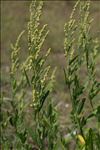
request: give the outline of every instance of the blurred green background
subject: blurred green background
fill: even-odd
[[[68,21],[71,12],[75,1],[44,1],[43,13],[41,17],[41,24],[48,24],[49,34],[46,41],[45,42],[43,50],[47,51],[46,50],[50,47],[53,49],[50,56],[48,60],[48,63],[53,67],[57,66],[56,81],[55,90],[53,95],[53,99],[55,100],[60,111],[61,120],[62,124],[69,123],[69,119],[65,119],[65,112],[69,113],[70,109],[70,100],[66,88],[64,80],[63,69],[65,66],[65,62],[63,46],[64,38],[64,32],[63,30],[65,22]],[[29,9],[30,1],[2,1],[1,4],[1,83],[2,89],[6,96],[10,95],[9,94],[9,76],[10,56],[10,44],[15,42],[16,39],[19,33],[24,29],[26,30],[25,34],[22,39],[21,43],[22,47],[21,54],[22,58],[25,58],[27,51],[27,23],[29,19]],[[91,4],[90,14],[94,19],[93,24],[92,22],[91,33],[92,33],[94,37],[98,37],[100,40],[100,1],[92,1]],[[100,65],[99,56],[98,61],[98,73],[99,71],[99,63]],[[99,74],[97,74],[97,75],[99,79]],[[77,13],[74,15],[77,16]],[[67,115],[66,118],[68,118]]]

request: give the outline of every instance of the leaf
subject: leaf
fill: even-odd
[[[98,83],[98,82],[94,80],[94,81],[90,90],[89,95],[89,99],[92,100],[100,91],[100,83]]]
[[[89,119],[95,116],[93,113],[91,114],[86,118]]]
[[[81,145],[85,145],[85,140],[83,136],[79,134],[78,133],[77,137],[81,144]]]
[[[16,127],[17,119],[17,115],[12,115],[9,120],[11,125],[15,127]]]
[[[81,121],[81,125],[83,128],[84,124],[85,126],[87,122],[85,118],[85,117],[82,117]]]
[[[67,77],[67,74],[65,69],[63,69],[64,73],[65,81],[66,85],[69,85],[69,81]]]
[[[16,89],[17,83],[16,84],[16,79],[13,79],[13,83],[12,83],[13,85],[13,89]]]
[[[74,58],[69,61],[69,65],[72,65],[70,64],[74,63],[75,59],[77,61],[78,56],[77,54]]]
[[[25,70],[24,68],[24,71],[25,75],[28,85],[31,86],[28,76]]]
[[[88,140],[87,138],[87,143],[89,150],[93,150],[93,132],[91,128],[89,130]]]
[[[100,122],[100,106],[97,107],[96,117],[98,118],[98,122]]]
[[[40,105],[38,111],[40,111],[45,101],[45,100],[49,94],[49,90],[41,97],[40,101]]]
[[[45,125],[45,127],[49,126],[50,128],[51,124],[49,122],[49,121],[44,114],[43,118]]]
[[[51,116],[53,109],[52,111],[52,107],[51,102],[48,107],[48,117]]]
[[[17,131],[17,136],[20,138],[22,143],[24,144],[26,140],[26,136],[27,134],[26,130],[22,133],[18,133]]]
[[[79,101],[79,104],[77,108],[77,113],[80,114],[81,113],[85,103],[86,99],[87,98],[83,98],[83,99]]]
[[[33,75],[31,79],[31,82],[32,84],[35,77],[35,75]]]

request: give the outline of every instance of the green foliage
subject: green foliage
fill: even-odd
[[[45,55],[40,54],[41,49],[44,42],[48,33],[47,26],[48,25],[44,25],[42,28],[40,25],[40,19],[43,2],[42,1],[35,1],[31,3],[30,8],[30,20],[28,24],[28,55],[25,61],[21,62],[19,57],[20,49],[19,42],[21,37],[24,32],[24,31],[19,35],[15,45],[11,45],[12,50],[11,55],[11,69],[10,73],[11,89],[12,96],[10,99],[10,105],[12,112],[8,111],[6,115],[7,122],[3,120],[2,127],[2,135],[1,139],[2,143],[2,148],[5,149],[10,149],[11,146],[12,148],[13,149],[31,149],[36,147],[43,150],[46,145],[49,149],[53,149],[56,144],[58,131],[58,127],[56,118],[57,114],[56,110],[53,105],[51,98],[49,96],[53,89],[53,85],[55,76],[55,70],[56,72],[55,68],[54,71],[50,72],[50,66],[46,64],[46,60],[50,52],[50,47],[47,51]],[[30,109],[28,107],[32,108],[32,113],[31,122],[33,122],[33,126],[26,126],[26,119],[25,117],[26,113],[26,109]],[[9,126],[14,131],[13,135],[10,136],[12,137],[6,137],[4,133]],[[28,89],[28,87],[31,91],[32,95],[30,103],[27,103],[25,100],[27,96],[26,92]],[[13,141],[9,140],[13,137]],[[48,102],[46,102],[47,100],[48,98]]]
[[[65,82],[67,86],[69,92],[72,105],[72,110],[70,114],[72,121],[72,125],[70,129],[68,134],[64,137],[60,131],[60,127],[58,123],[58,113],[55,106],[51,96],[55,79],[55,73],[56,69],[52,70],[50,66],[46,62],[51,49],[49,48],[46,53],[47,54],[42,54],[41,51],[43,47],[43,44],[48,34],[47,25],[40,26],[40,18],[42,10],[43,5],[43,1],[32,1],[30,8],[30,19],[28,23],[28,28],[27,32],[28,38],[27,42],[28,48],[28,54],[26,58],[23,62],[20,59],[20,50],[21,48],[19,43],[24,31],[19,35],[14,45],[11,45],[11,60],[10,77],[11,97],[7,99],[3,93],[1,96],[1,100],[0,104],[1,108],[0,122],[1,128],[1,148],[6,150],[13,149],[30,150],[35,149],[42,150],[46,149],[51,150],[68,150],[72,149],[87,150],[100,150],[100,145],[99,141],[100,137],[100,127],[99,129],[100,121],[100,107],[97,95],[100,90],[100,85],[96,78],[96,60],[98,49],[99,48],[97,38],[95,41],[90,33],[91,20],[89,16],[89,2],[77,2],[74,7],[68,23],[65,24],[64,28],[65,36],[64,47],[67,66],[64,70]],[[78,20],[74,19],[74,13],[79,5],[79,15],[81,15]],[[96,124],[95,127],[90,125],[93,118]],[[83,77],[81,73],[83,69],[86,70],[86,74]],[[89,107],[90,112],[87,112],[87,107]],[[8,108],[5,107],[7,102]],[[28,94],[30,90],[30,97]],[[28,112],[30,116],[28,117]],[[72,147],[70,146],[72,143]]]
[[[64,46],[67,65],[67,69],[65,70],[64,71],[65,77],[65,81],[69,91],[72,104],[71,119],[72,119],[73,129],[71,129],[76,131],[76,150],[77,149],[83,149],[90,150],[99,149],[99,144],[97,147],[96,141],[99,141],[99,139],[94,139],[94,137],[100,136],[99,133],[99,125],[98,127],[99,121],[96,115],[93,115],[96,110],[97,113],[97,111],[100,106],[98,101],[99,100],[95,98],[100,90],[100,82],[99,84],[96,78],[96,69],[95,65],[98,48],[98,43],[97,38],[95,41],[93,38],[90,33],[90,30],[91,20],[89,16],[89,2],[80,2],[78,1],[74,7],[72,14],[71,14],[69,22],[65,24],[64,30],[65,32],[65,39]],[[79,14],[81,15],[78,20],[75,20],[73,15],[78,5],[79,5],[80,11],[79,9]],[[90,121],[93,117],[96,121],[96,126],[92,128],[87,126],[91,125]],[[90,104],[91,110],[88,114],[85,114],[86,110],[87,110],[85,102],[87,104],[89,100]],[[84,77],[80,73],[85,67],[87,72]],[[77,136],[80,141],[79,143],[77,140]],[[87,127],[87,130],[84,129]]]

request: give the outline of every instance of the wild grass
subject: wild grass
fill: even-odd
[[[48,33],[47,25],[40,26],[40,18],[42,13],[43,1],[32,1],[30,8],[30,17],[27,28],[27,39],[28,54],[26,58],[23,62],[20,59],[20,51],[21,53],[20,41],[25,31],[22,31],[18,37],[15,44],[11,44],[11,56],[10,79],[10,87],[9,91],[11,91],[10,97],[5,97],[4,93],[1,93],[1,124],[1,149],[7,150],[11,149],[26,150],[38,149],[39,150],[63,150],[67,149],[84,150],[100,150],[100,145],[99,141],[100,137],[100,130],[99,126],[100,122],[100,107],[98,99],[98,94],[100,90],[100,84],[96,78],[96,58],[100,47],[97,39],[95,39],[91,36],[90,31],[91,23],[92,21],[89,15],[90,2],[82,2],[78,1],[75,5],[72,12],[68,22],[65,23],[64,30],[65,36],[64,45],[66,64],[64,71],[65,83],[70,94],[70,100],[72,105],[70,115],[72,122],[71,127],[67,127],[69,132],[64,136],[61,132],[58,116],[59,117],[57,108],[54,104],[52,93],[54,89],[55,76],[56,68],[53,70],[50,65],[46,64],[51,49],[49,48],[45,54],[40,53],[42,49]],[[77,19],[73,18],[77,7],[81,16]],[[84,68],[86,71],[85,76],[80,73]],[[95,126],[90,125],[92,120],[95,121]],[[90,112],[87,112],[87,103],[89,108]],[[29,89],[31,94],[30,99],[28,93]],[[28,114],[29,113],[29,118],[27,118]],[[30,113],[28,112],[31,109]],[[67,114],[64,115],[67,117]],[[5,107],[7,104],[7,108]]]
[[[97,39],[93,39],[93,38],[90,33],[90,29],[92,20],[89,15],[89,11],[90,3],[86,2],[81,2],[79,6],[80,6],[79,12],[81,16],[80,17],[78,21],[74,19],[73,14],[74,16],[75,9],[77,8],[78,2],[77,2],[73,9],[72,13],[70,17],[70,22],[66,23],[64,28],[65,32],[65,39],[64,46],[67,65],[67,69],[65,70],[64,71],[66,84],[69,90],[71,102],[72,104],[71,119],[72,118],[73,129],[71,129],[71,132],[76,132],[74,136],[75,136],[76,140],[76,149],[99,149],[100,145],[96,144],[98,143],[99,131],[99,124],[98,115],[100,107],[98,99],[95,98],[100,90],[100,83],[97,81],[96,76],[96,66],[95,68],[96,62],[96,57],[98,53],[98,47],[99,49],[98,41]],[[95,126],[93,129],[92,126],[86,130],[85,129],[86,127],[89,123],[92,118],[95,118],[96,122]],[[89,100],[91,110],[88,114],[84,114],[86,113],[86,107],[85,103],[88,103]],[[86,69],[86,74],[82,79],[82,75],[80,75],[80,71],[85,67]],[[98,105],[93,104],[95,100]],[[74,35],[77,34],[76,36]],[[97,114],[94,113],[96,112]],[[79,143],[80,140],[80,145]]]

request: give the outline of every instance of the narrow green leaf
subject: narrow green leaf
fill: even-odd
[[[100,106],[97,107],[96,117],[98,118],[98,122],[100,122]]]
[[[87,140],[88,144],[88,148],[91,150],[95,150],[93,148],[93,135],[91,127],[89,130],[88,142]]]
[[[81,99],[77,108],[77,113],[80,114],[82,112],[86,99],[87,98],[83,98],[82,101]]]
[[[65,81],[66,85],[69,85],[69,80],[68,82],[67,74],[65,69],[63,69],[64,73]]]
[[[78,57],[78,56],[77,54],[74,58],[69,61],[69,65],[70,65],[76,61]]]
[[[49,94],[49,90],[41,97],[40,101],[40,105],[38,110],[40,111],[45,101],[45,100]]]
[[[24,71],[25,75],[28,85],[31,86],[28,76],[25,70],[24,68]]]

